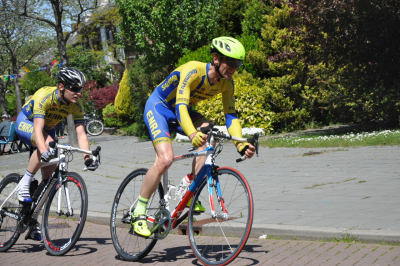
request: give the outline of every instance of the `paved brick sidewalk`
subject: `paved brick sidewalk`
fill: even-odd
[[[135,263],[122,261],[116,252],[112,243],[108,226],[90,223],[87,222],[80,239],[72,250],[64,256],[58,257],[48,255],[43,243],[25,239],[21,236],[17,243],[8,252],[0,254],[0,265],[55,265],[59,266],[66,265],[108,265],[201,265],[192,252],[187,236],[176,235],[170,234],[166,239],[158,241],[152,252],[140,262]],[[312,265],[400,265],[400,246],[396,246],[372,244],[354,244],[327,242],[260,239],[253,238],[248,241],[244,251],[229,265],[263,265],[267,266],[278,265]]]

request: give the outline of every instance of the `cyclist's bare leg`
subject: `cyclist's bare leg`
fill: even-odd
[[[38,170],[39,170],[43,163],[41,163],[40,158],[40,154],[38,150],[38,149],[33,152],[28,164],[27,170],[24,175],[20,182],[20,184],[21,188],[25,186],[30,186],[31,181],[32,181],[34,176]],[[57,165],[52,165],[42,169],[42,179],[49,179],[54,171],[56,169]],[[48,135],[48,133],[43,131],[43,134],[45,141],[47,148],[50,141],[53,141],[52,137]],[[29,199],[29,195],[25,190],[24,198]],[[22,200],[23,198],[19,199]]]
[[[174,155],[173,148],[171,143],[161,143],[155,146],[156,156],[155,162],[152,167],[148,171],[143,182],[140,193],[141,197],[148,199],[154,192],[157,188],[163,174],[166,172],[173,162]]]
[[[142,220],[146,219],[144,215],[146,213],[147,205],[149,199],[153,193],[157,188],[162,176],[164,172],[166,172],[171,165],[173,161],[173,149],[171,143],[161,143],[155,146],[156,156],[155,162],[151,168],[148,171],[143,181],[139,197],[138,203],[132,215],[132,223],[133,229],[136,234],[146,237],[150,237],[151,233],[146,222]]]

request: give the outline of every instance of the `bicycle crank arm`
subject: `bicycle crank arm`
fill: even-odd
[[[163,224],[167,221],[171,219],[167,218],[169,217],[165,218],[161,221],[151,230],[149,231],[152,233],[153,233]]]
[[[14,213],[6,210],[1,209],[0,213],[2,217],[3,217],[7,216],[11,218],[19,221],[21,219],[21,215],[19,214]]]

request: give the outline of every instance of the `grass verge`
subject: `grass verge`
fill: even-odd
[[[260,145],[272,148],[277,147],[288,147],[311,148],[336,147],[347,147],[387,145],[389,146],[394,145],[400,145],[400,130],[383,130],[385,131],[374,132],[352,133],[333,135],[315,135],[301,136],[277,138],[273,138],[261,141],[260,140]]]

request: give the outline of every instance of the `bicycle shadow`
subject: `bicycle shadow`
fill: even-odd
[[[80,238],[78,241],[70,251],[64,255],[64,257],[75,256],[79,256],[91,254],[97,252],[99,248],[93,247],[93,242],[100,245],[112,245],[111,238]],[[37,253],[44,252],[48,255],[52,255],[46,250],[43,241],[26,240],[23,242],[18,242],[11,248],[6,253]]]
[[[162,246],[170,246],[167,248],[157,247],[159,245],[159,241],[152,251],[144,258],[139,262],[143,264],[167,263],[180,262],[185,261],[189,262],[190,261],[192,265],[203,265],[197,258],[194,254],[190,246],[181,246],[171,247],[171,243],[168,242]],[[246,245],[242,251],[234,261],[241,260],[241,265],[255,265],[260,264],[260,260],[248,257],[247,253],[268,253],[269,251],[259,250],[263,247],[260,245]],[[115,257],[116,260],[123,261],[117,254]],[[188,263],[184,262],[183,264],[185,265]]]

